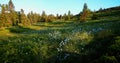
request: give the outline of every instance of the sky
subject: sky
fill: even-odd
[[[57,14],[61,14],[63,15],[64,13],[68,13],[69,9],[73,15],[80,13],[82,11],[84,3],[87,3],[89,9],[93,10],[91,11],[97,10],[101,8],[107,8],[116,6],[120,6],[120,0],[12,0],[15,6],[15,10],[18,11],[20,11],[20,9],[24,9],[24,10],[26,14],[30,12],[31,11],[38,13],[40,13],[41,15],[42,11],[45,11],[47,15],[48,14],[52,14],[56,15]],[[7,4],[9,1],[10,0],[0,0],[0,4]]]

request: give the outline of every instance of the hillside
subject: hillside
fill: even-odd
[[[0,49],[0,63],[120,63],[120,6],[113,7],[104,9],[101,8],[100,10],[96,11],[92,11],[88,8],[87,3],[84,3],[82,12],[79,13],[81,14],[73,15],[70,10],[66,14],[62,15],[57,14],[56,16],[53,14],[48,15],[44,10],[41,14],[35,13],[32,11],[27,14],[25,14],[24,9],[19,10],[21,11],[16,11],[15,8],[14,3],[10,0],[9,0],[8,4],[2,4],[0,3]],[[38,0],[39,4],[35,3],[35,5],[39,5],[40,3]],[[68,5],[71,6],[71,4]],[[18,2],[17,0],[15,1]]]
[[[113,7],[104,9],[100,8],[99,10],[92,12],[90,12],[94,15],[93,16],[95,15],[95,18],[100,18],[101,19],[107,17],[111,19],[114,18],[112,19],[116,18],[114,19],[119,19],[120,17],[119,18],[120,14],[120,6],[115,6],[117,7]],[[76,19],[76,16],[78,20],[80,17],[78,17],[82,14],[78,14],[74,16]],[[91,16],[90,16],[91,18],[93,17]],[[111,17],[110,18],[110,16],[111,16]]]

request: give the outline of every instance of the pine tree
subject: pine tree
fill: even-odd
[[[27,14],[28,20],[29,18],[31,25],[33,22],[33,11],[31,11],[31,12]]]
[[[56,14],[56,19],[59,19],[59,14]]]
[[[5,7],[5,11],[8,11],[9,9],[9,7],[6,3]]]
[[[1,5],[1,13],[4,14],[5,12],[5,5],[3,5],[5,4]]]
[[[13,26],[17,26],[18,25],[18,21],[19,21],[17,12],[13,11],[12,11],[9,13],[11,17],[11,21]]]
[[[59,18],[62,22],[63,17],[61,14],[59,17]]]
[[[46,11],[43,11],[41,17],[41,21],[43,22],[47,22],[47,16],[45,12]]]
[[[71,13],[69,9],[68,14],[68,20],[72,19],[71,18]]]
[[[1,9],[0,20],[0,27],[8,27],[14,25],[12,26],[16,26],[18,23],[17,24],[18,20],[18,16],[17,12],[14,11],[14,3],[13,5],[12,0],[10,0],[9,3],[10,4],[6,4],[0,5]]]
[[[86,21],[89,14],[89,10],[87,4],[85,3],[83,7],[83,10],[81,14],[80,19],[81,22],[85,22]]]
[[[1,11],[2,9],[0,16],[0,27],[6,27],[11,26],[10,14],[6,12],[7,6],[8,5],[3,5],[5,4],[1,5]]]
[[[15,7],[12,1],[13,0],[10,0],[8,4],[9,6],[9,11],[14,11]]]
[[[24,10],[22,9],[21,8],[20,17],[20,23],[24,26],[26,26],[31,25],[30,21],[24,13],[23,14]]]
[[[0,23],[0,27],[3,27],[4,23],[5,19],[4,21],[5,17],[5,8],[4,4],[2,5],[1,6],[1,10]]]
[[[40,14],[34,13],[34,23],[36,23],[40,21]]]
[[[88,8],[87,3],[84,3],[83,10],[83,12],[87,10],[88,10]]]
[[[51,15],[48,15],[47,21],[50,22],[55,21],[55,16],[53,14],[49,14]]]
[[[68,17],[66,13],[63,15],[63,18],[65,21],[68,20]]]

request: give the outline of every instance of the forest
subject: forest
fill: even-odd
[[[9,4],[4,4],[0,3],[0,63],[120,63],[120,6],[118,6],[102,9],[104,8],[100,8],[100,9],[95,11],[91,11],[88,6],[87,3],[84,3],[83,8],[83,10],[79,13],[75,15],[72,14],[70,10],[68,10],[68,12],[63,15],[57,14],[56,15],[52,14],[49,15],[44,11],[40,14],[32,11],[27,14],[25,14],[24,9],[19,10],[21,11],[16,11],[15,8],[14,4],[11,0],[7,3]]]

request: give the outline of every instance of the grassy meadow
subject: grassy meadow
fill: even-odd
[[[79,62],[88,63],[96,63],[113,62],[118,63],[120,58],[119,54],[120,48],[120,25],[120,21],[118,20],[112,20],[108,19],[110,20],[100,20],[88,21],[84,23],[82,23],[75,21],[63,21],[45,22],[40,22],[31,26],[25,26],[27,27],[21,26],[17,26],[13,27],[5,28],[0,29],[0,62],[9,63],[81,63]]]
[[[51,0],[47,1],[43,0],[39,1],[40,0],[32,1],[34,0],[28,1],[30,0],[23,1],[17,0],[11,1],[13,0],[0,0],[0,63],[120,63],[120,6],[118,2],[119,1],[111,1],[113,0],[104,1],[100,0],[100,1],[81,0],[71,1],[68,0],[64,1],[61,0],[57,1]],[[83,4],[83,10],[81,6],[81,5]],[[101,7],[99,10],[97,8]]]

